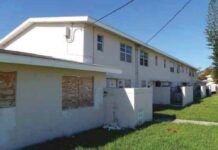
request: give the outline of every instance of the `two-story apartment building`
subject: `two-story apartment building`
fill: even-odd
[[[95,20],[89,17],[85,16],[83,17],[59,17],[37,18],[30,18],[22,24],[0,41],[0,48],[8,50],[26,52],[74,61],[92,64],[99,64],[116,67],[122,69],[122,74],[107,74],[107,87],[135,87],[160,86],[191,85],[195,82],[196,76],[196,68],[164,52],[113,28],[100,22],[95,22]]]

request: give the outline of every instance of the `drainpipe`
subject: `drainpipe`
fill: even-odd
[[[139,52],[139,45],[135,45],[135,87],[139,87],[139,56],[138,58]]]
[[[93,35],[92,40],[92,42],[93,46],[92,44],[93,48],[92,46],[93,50],[93,56],[92,61],[94,65],[95,63],[95,28],[96,27],[92,26]]]

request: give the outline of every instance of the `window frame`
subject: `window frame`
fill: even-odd
[[[175,72],[175,68],[174,67],[170,67],[170,72],[174,73]]]
[[[171,63],[170,70],[171,73],[174,73],[175,71],[175,65],[172,61]]]
[[[155,87],[161,87],[161,81],[156,81],[155,83]]]
[[[97,36],[97,50],[103,52],[104,50],[104,36],[99,34]],[[100,42],[99,40],[99,36],[102,40]],[[100,48],[101,46],[101,49],[98,48]],[[99,46],[100,44],[100,47]]]
[[[146,80],[142,80],[141,83],[141,87],[143,88],[147,87],[147,81]]]
[[[177,73],[179,74],[181,70],[180,68],[181,68],[179,64],[177,64]]]
[[[189,68],[189,75],[191,78],[191,70]]]
[[[123,61],[128,63],[132,63],[132,47],[128,45],[121,43],[120,44],[120,61]]]
[[[127,88],[131,88],[132,87],[132,83],[131,79],[124,79],[124,87]],[[128,84],[129,84],[129,85],[128,86]]]
[[[164,68],[167,68],[167,61],[168,60],[164,59]]]
[[[148,67],[149,65],[149,57],[148,53],[143,51],[144,50],[140,50],[140,53],[139,62],[141,66],[145,66]]]
[[[73,109],[83,108],[94,107],[95,99],[95,95],[94,91],[95,87],[95,77],[93,76],[81,76],[69,75],[66,75],[62,76],[62,111]],[[74,96],[71,96],[72,99],[69,100],[69,99],[65,97],[66,94],[70,94],[67,92],[72,92],[72,89],[68,89],[64,84],[65,80],[75,80],[76,82],[74,83],[76,88],[75,87],[77,96],[76,99],[73,99]],[[89,94],[91,95],[89,100],[88,101],[80,98],[82,97],[83,99],[84,94],[80,92],[85,90],[80,90],[84,88],[84,83],[88,83],[86,82],[88,81],[84,82],[84,80],[89,80],[91,81],[91,89]],[[64,103],[68,102],[70,101],[71,105],[65,105]],[[83,103],[82,105],[81,103],[81,99]],[[69,86],[68,84],[67,86]],[[74,90],[73,92],[75,92]]]
[[[155,66],[158,66],[158,56],[156,54],[155,59]]]
[[[181,72],[184,73],[184,66],[182,64],[181,68]]]

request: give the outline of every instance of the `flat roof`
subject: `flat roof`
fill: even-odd
[[[34,18],[30,18],[28,19],[15,29],[7,35],[1,40],[0,41],[0,46],[3,45],[8,42],[34,23],[52,23],[71,22],[82,22],[89,23],[104,29],[113,33],[129,40],[135,43],[145,47],[153,51],[171,59],[184,65],[186,65],[193,69],[197,70],[197,68],[165,52],[157,48],[145,43],[142,41],[135,38],[134,37],[127,34],[116,29],[101,22],[96,22],[96,19],[92,18],[88,16],[73,16],[69,17],[48,17]]]
[[[16,51],[12,51],[1,49],[0,50],[0,63],[19,64],[36,66],[51,67],[55,68],[59,68],[75,70],[91,71],[98,72],[110,73],[121,74],[123,70],[115,68],[112,67],[95,64],[90,64],[82,63],[71,61],[60,59],[55,58],[47,56],[38,55],[29,53],[20,52]]]

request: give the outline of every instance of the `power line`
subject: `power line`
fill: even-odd
[[[98,19],[94,22],[92,23],[94,24],[109,16],[118,11],[127,6],[136,0],[131,0],[121,6],[113,10],[105,15]]]
[[[193,0],[188,0],[183,6],[181,9],[176,12],[176,14],[165,23],[153,36],[150,36],[152,37],[148,39],[146,43],[149,43],[150,42],[163,30],[178,16],[191,2]]]
[[[120,10],[125,7],[134,2],[136,0],[131,0],[121,6],[113,10],[105,15],[94,21],[89,25],[85,25],[84,28],[84,29],[89,26],[91,25],[95,25],[96,23],[109,16]],[[74,40],[75,33],[77,30],[81,30],[79,29],[75,29],[73,32],[73,38]]]

